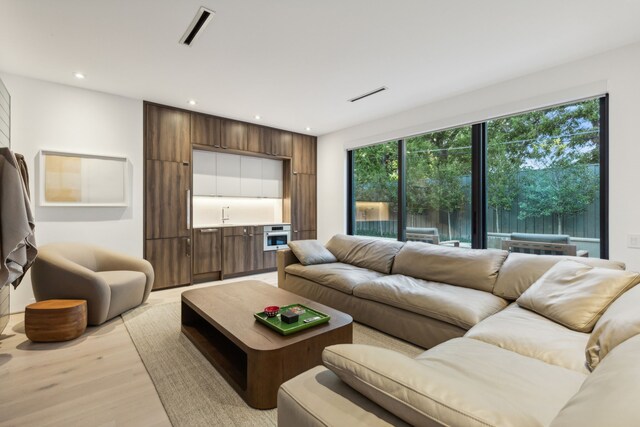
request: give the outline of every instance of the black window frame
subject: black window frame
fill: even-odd
[[[487,160],[487,124],[490,119],[471,125],[472,143],[472,248],[483,249],[487,248]],[[600,259],[609,259],[609,93],[601,96],[587,98],[573,102],[585,101],[591,99],[598,99],[600,111],[599,142],[600,192]],[[398,149],[398,225],[397,240],[406,242],[406,220],[407,216],[406,207],[406,144],[404,138],[395,140]],[[347,162],[348,166],[347,181],[347,234],[353,235],[355,229],[355,196],[353,187],[354,179],[354,158],[353,153],[355,149],[347,150]],[[566,102],[558,105],[566,105],[572,102]],[[539,109],[553,108],[553,105]],[[386,144],[394,140],[381,142]]]

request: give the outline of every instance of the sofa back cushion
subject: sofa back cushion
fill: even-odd
[[[640,334],[640,286],[636,286],[623,294],[615,301],[611,305],[597,322],[590,336],[586,346],[586,356],[587,366],[591,371],[599,364],[608,353],[620,344],[636,335]]]
[[[417,242],[407,242],[397,255],[393,266],[392,273],[405,275],[430,281],[440,282],[490,292],[492,291],[500,268],[507,256],[507,252],[499,250],[482,250],[443,246]]]
[[[344,263],[380,272],[380,273],[389,274],[394,261],[394,258],[404,244],[398,241],[361,237],[357,236],[335,235],[329,241],[326,246],[329,251],[336,257],[338,261]]]
[[[555,265],[519,297],[516,302],[521,306],[574,330],[587,333],[591,331],[602,314],[612,302],[630,288],[636,285],[640,279],[640,274],[635,272],[623,271],[594,267],[572,260],[563,260]]]
[[[566,404],[551,423],[550,427],[603,427],[619,427],[638,426],[640,418],[640,405],[638,405],[640,377],[640,365],[637,358],[640,353],[640,334],[618,345],[602,362],[594,372],[589,375],[578,391]]]
[[[337,262],[337,260],[333,254],[324,246],[316,240],[298,240],[289,242],[288,245],[291,250],[302,265],[306,266],[311,265],[331,263]]]
[[[508,300],[515,300],[535,282],[547,271],[561,260],[572,259],[594,267],[607,268],[619,270],[625,270],[625,263],[595,258],[574,257],[564,256],[541,255],[518,253],[510,253],[501,268],[493,291],[495,295],[499,296]]]

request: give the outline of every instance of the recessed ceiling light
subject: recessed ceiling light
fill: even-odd
[[[192,99],[188,101],[188,104],[191,105],[195,105],[198,103],[194,100]]]
[[[80,79],[85,79],[85,75],[83,73],[79,72],[75,72],[74,75],[75,78]]]
[[[261,116],[260,115],[256,115],[254,116],[256,120],[260,120],[261,118]]]
[[[306,131],[311,131],[312,129],[312,128],[307,126],[306,129]]]

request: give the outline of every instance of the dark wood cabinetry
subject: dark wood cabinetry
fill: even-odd
[[[228,149],[241,150],[245,151],[247,148],[247,135],[248,125],[245,123],[233,120],[228,120],[224,119],[222,123],[222,139],[221,144],[222,148]]]
[[[222,135],[222,122],[220,118],[213,116],[195,113],[191,113],[191,127],[190,131],[191,139],[191,144],[204,145],[219,148],[221,147]]]
[[[179,162],[189,162],[191,155],[190,132],[190,126],[191,116],[188,112],[151,104],[146,104],[146,159],[151,160],[159,160]]]
[[[222,233],[220,228],[199,228],[194,230],[193,237],[193,275],[199,275],[220,272],[222,268]]]
[[[294,174],[291,179],[291,212],[292,234],[292,240],[302,240],[302,236],[315,235],[316,227],[316,184],[316,175],[304,174]]]
[[[186,237],[190,236],[189,219],[190,168],[188,164],[154,160],[146,160],[146,167],[145,215],[146,227],[145,237],[148,239],[179,237]]]
[[[185,285],[191,284],[191,244],[189,236],[181,238],[173,238],[146,240],[145,247],[145,258],[153,265],[155,277],[153,290]]]
[[[293,139],[293,154],[291,164],[291,208],[292,240],[316,239],[317,221],[317,189],[316,166],[316,139],[307,135],[294,134]]]
[[[247,151],[255,153],[270,154],[271,148],[271,141],[268,135],[265,131],[265,128],[256,125],[250,124],[248,126],[247,147]]]
[[[191,232],[190,228],[191,148],[191,113],[153,104],[145,103],[145,151],[146,155],[145,168],[145,258],[154,266],[155,276],[153,289],[162,289],[191,283]]]
[[[277,252],[275,251],[265,251],[263,254],[263,268],[266,269],[273,269],[277,267]]]
[[[295,134],[293,136],[293,147],[292,170],[294,174],[316,174],[316,139],[307,135]]]
[[[316,138],[287,131],[151,103],[144,102],[145,178],[144,216],[145,258],[151,262],[156,272],[154,290],[189,284],[194,280],[210,280],[220,277],[276,268],[276,251],[264,251],[263,227],[221,227],[214,231],[191,230],[191,148],[222,152],[228,150],[237,154],[249,154],[259,157],[274,157],[283,161],[283,221],[292,223],[292,240],[316,238]]]
[[[289,132],[275,129],[271,129],[271,150],[270,154],[275,156],[286,157],[291,157],[293,149],[293,134]]]
[[[263,269],[264,238],[263,227],[251,226],[244,226],[242,227],[227,227],[223,228],[223,242],[222,269],[225,276],[238,274]]]

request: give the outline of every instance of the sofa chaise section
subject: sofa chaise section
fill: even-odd
[[[532,427],[548,426],[561,409],[579,389],[587,376],[475,340],[466,338],[457,338],[439,345],[413,359],[390,350],[360,345],[347,345],[333,346],[326,349],[323,359],[331,371],[318,367],[299,376],[283,385],[279,393],[278,417],[280,426],[305,425],[336,425],[365,426],[364,414],[355,419],[342,418],[342,422],[334,422],[328,404],[339,401],[340,413],[357,414],[363,409],[354,401],[346,401],[341,390],[337,390],[337,385],[332,386],[333,393],[320,383],[331,384],[337,377],[367,399],[368,408],[375,402],[378,419],[382,408],[386,416],[395,416],[412,425],[429,426],[497,426]],[[369,425],[387,425],[381,418]],[[287,422],[295,417],[295,424]]]

